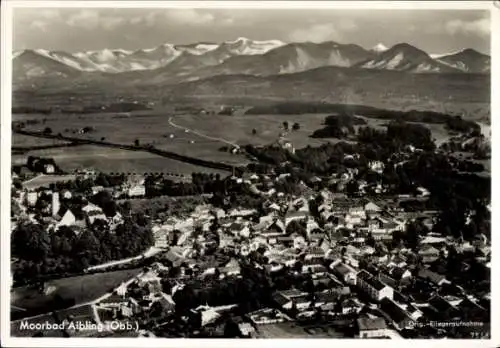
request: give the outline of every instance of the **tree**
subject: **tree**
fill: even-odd
[[[296,131],[300,129],[300,124],[296,122],[295,122],[292,127],[292,130]]]
[[[369,233],[367,236],[365,241],[368,246],[374,247],[376,243],[372,233]]]
[[[289,123],[286,121],[283,122],[283,127],[285,131],[288,131],[289,127]]]
[[[43,131],[44,134],[52,134],[52,129],[50,127],[46,127]]]
[[[252,129],[252,135],[256,135],[257,134],[257,130],[255,129],[256,128]]]
[[[419,237],[423,235],[427,234],[428,231],[426,227],[421,221],[417,220],[418,221],[412,221],[407,224],[405,232],[405,237],[407,245],[407,246],[413,250],[417,250],[419,243]]]
[[[242,334],[239,328],[238,324],[236,324],[232,318],[229,318],[226,322],[224,328],[224,337],[227,338],[231,338],[240,337],[243,335]]]
[[[134,142],[134,144],[137,148],[140,144],[140,143],[139,139],[135,139]]]

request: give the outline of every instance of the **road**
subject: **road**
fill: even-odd
[[[137,256],[119,260],[112,261],[102,264],[94,266],[92,266],[86,269],[86,271],[91,271],[105,268],[131,262],[135,260],[138,260],[142,258],[148,258],[157,254],[161,252],[163,250],[161,249],[153,247],[152,247],[146,251],[142,254]]]
[[[186,130],[190,132],[191,133],[206,139],[216,141],[222,142],[231,146],[238,148],[240,147],[239,145],[226,139],[221,138],[217,137],[208,136],[208,135],[201,133],[195,130],[184,127],[174,123],[172,119],[173,119],[172,115],[170,118],[169,116],[168,122],[172,127],[186,131]]]

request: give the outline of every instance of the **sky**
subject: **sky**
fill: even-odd
[[[155,47],[164,43],[181,44],[199,42],[218,42],[234,40],[240,36],[256,40],[278,39],[287,42],[310,41],[314,42],[333,41],[341,43],[354,43],[369,49],[380,42],[388,47],[404,41],[430,53],[449,53],[465,48],[472,48],[484,53],[490,54],[490,12],[477,10],[378,10],[300,9],[161,9],[144,8],[140,9],[92,8],[15,8],[13,18],[13,50],[40,48],[73,52],[120,48],[130,50]]]

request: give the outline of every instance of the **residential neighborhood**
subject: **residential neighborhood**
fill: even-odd
[[[438,213],[430,211],[413,212],[411,217],[397,206],[401,198],[391,196],[373,199],[362,197],[355,198],[323,188],[319,191],[305,190],[305,194],[293,195],[277,192],[265,196],[262,206],[250,209],[243,207],[221,208],[209,203],[198,204],[189,212],[164,218],[150,216],[149,224],[153,239],[150,249],[141,257],[103,264],[103,268],[147,260],[141,273],[88,304],[56,312],[60,322],[87,321],[95,324],[95,330],[67,330],[53,334],[82,337],[121,336],[126,333],[111,328],[111,323],[134,323],[134,337],[273,337],[302,337],[313,331],[321,337],[389,338],[394,339],[420,337],[489,337],[490,293],[472,284],[458,283],[442,264],[449,261],[450,253],[474,255],[474,265],[463,262],[459,265],[467,273],[472,266],[488,273],[490,258],[487,238],[471,244],[431,232]],[[108,212],[110,202],[123,195],[134,201],[146,194],[144,179],[134,178],[115,187],[89,186],[84,193],[67,185],[13,185],[13,205],[20,211],[12,218],[13,228],[25,222],[46,226],[49,235],[68,228],[76,234],[100,224],[114,234],[128,218],[124,210]],[[251,188],[272,187],[281,177],[255,174],[228,178],[235,185]],[[426,227],[429,231],[411,248],[406,243],[408,228],[415,224]],[[12,323],[13,331],[26,320],[40,320],[40,315],[30,319],[21,319]],[[436,327],[438,322],[455,321],[457,326]],[[77,174],[78,180],[95,177],[93,173]],[[99,207],[95,198],[107,197]]]

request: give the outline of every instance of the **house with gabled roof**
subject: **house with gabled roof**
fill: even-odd
[[[75,224],[76,224],[76,218],[75,216],[70,209],[67,209],[65,213],[63,215],[61,219],[57,222],[55,226],[55,230],[56,230],[62,226],[71,226]]]
[[[418,271],[418,277],[436,286],[440,286],[446,283],[450,283],[446,278],[445,276],[432,271],[424,268]]]
[[[356,282],[357,286],[374,300],[379,301],[383,298],[393,299],[393,288],[382,282],[371,274],[364,270],[362,270],[357,273]]]
[[[382,208],[374,203],[370,201],[364,205],[364,208],[365,212],[370,213],[377,213],[383,210],[382,209]]]
[[[365,317],[361,317],[356,320],[356,325],[358,329],[358,338],[372,338],[387,337],[387,333],[388,329],[384,318],[379,317],[373,318]]]
[[[338,263],[332,263],[330,267],[334,275],[335,275],[341,279],[344,283],[352,285],[356,285],[356,275],[357,273],[355,269],[348,265],[342,262]]]
[[[452,305],[441,296],[433,296],[428,302],[431,308],[433,308],[437,314],[437,319],[445,321],[457,320],[461,318],[461,311],[456,307]]]
[[[380,303],[380,308],[391,320],[393,325],[399,330],[408,329],[414,329],[414,321],[407,312],[393,301],[387,298],[383,298]]]
[[[423,248],[418,251],[418,255],[422,258],[422,262],[427,263],[431,263],[435,261],[439,258],[440,252],[439,250],[429,245]]]

